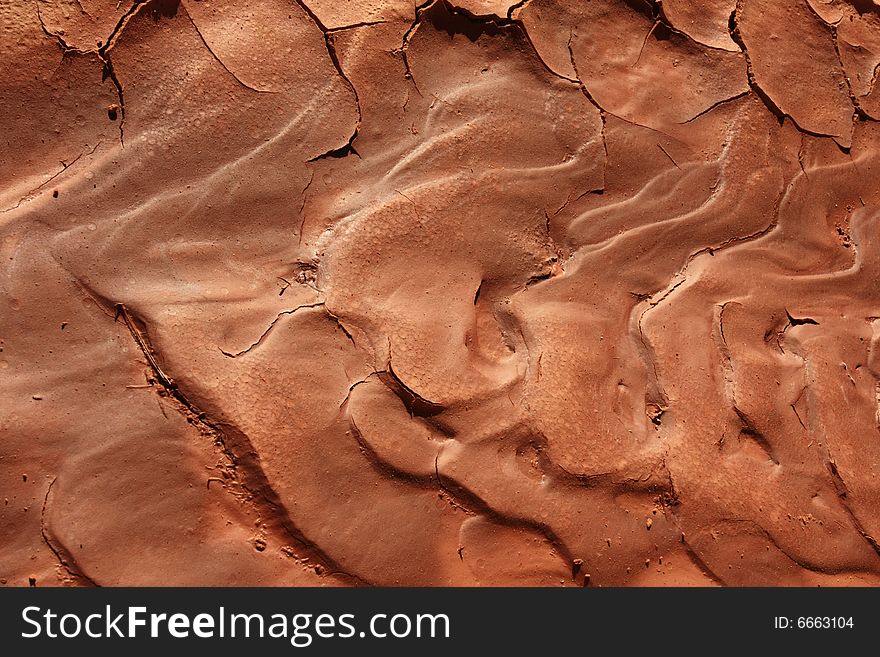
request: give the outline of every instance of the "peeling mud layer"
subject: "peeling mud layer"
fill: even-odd
[[[875,585],[880,580],[880,3],[867,0],[457,0],[16,0],[0,3],[0,89],[4,147],[0,153],[0,483],[0,581],[6,585]]]

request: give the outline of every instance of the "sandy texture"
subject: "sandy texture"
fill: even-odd
[[[465,1],[357,0],[16,0],[0,4],[0,90],[5,146],[0,153],[0,486],[0,581],[7,585],[700,585],[877,584],[880,580],[880,129],[880,7],[864,0]]]

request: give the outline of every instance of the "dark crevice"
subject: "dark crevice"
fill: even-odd
[[[143,8],[146,8],[157,22],[162,16],[172,16],[176,15],[179,0],[136,0],[120,19],[114,27],[106,41],[96,51],[103,64],[102,81],[109,78],[116,89],[118,100],[120,145],[124,148],[124,128],[126,113],[123,87],[117,76],[110,57],[109,51],[115,44],[122,30],[131,18]]]
[[[410,41],[421,24],[423,12],[435,3],[438,0],[428,0],[416,7],[413,21],[403,35],[400,48],[395,51],[400,55],[403,61],[405,69],[405,78],[411,81],[417,93],[422,96],[420,89],[412,74],[410,67],[407,53]]]
[[[327,28],[311,8],[302,0],[295,0],[297,5],[305,12],[323,34],[327,51],[330,58],[338,73],[349,87],[354,95],[357,111],[357,121],[353,131],[346,144],[311,158],[309,162],[327,158],[340,158],[352,154],[359,156],[353,144],[358,135],[362,119],[362,110],[358,91],[342,67],[336,51],[334,31]]]
[[[787,118],[799,132],[807,135],[824,138],[831,138],[842,152],[849,153],[850,148],[842,145],[838,140],[841,136],[813,131],[804,128],[789,114],[783,111],[758,83],[755,76],[749,53],[739,28],[739,13],[741,9],[742,0],[738,0],[736,9],[729,16],[728,28],[731,38],[740,48],[746,60],[747,78],[749,87],[776,118],[779,124],[783,125]]]
[[[740,33],[738,23],[739,2],[736,9],[731,13],[728,23],[728,30],[732,40],[737,44],[743,53],[746,61],[747,71],[747,79],[749,86],[776,118],[781,126],[788,115],[779,108],[776,104],[756,82],[748,50]]]
[[[502,526],[530,530],[541,534],[554,548],[563,559],[569,562],[574,562],[573,556],[567,545],[562,540],[547,524],[523,518],[508,516],[496,510],[478,495],[454,479],[441,475],[439,467],[440,452],[435,458],[435,475],[438,485],[449,497],[454,505],[470,513],[485,517]]]
[[[701,42],[686,32],[674,26],[666,14],[661,0],[623,0],[632,10],[653,22],[653,24],[644,40],[636,62],[638,62],[649,39],[653,36],[656,41],[667,41],[676,36],[702,49],[718,51],[724,53],[732,53],[730,50]]]
[[[779,461],[770,442],[763,433],[758,430],[753,420],[744,412],[734,405],[733,409],[738,417],[742,425],[740,429],[741,436],[746,436],[759,446],[762,450],[775,465],[779,465]]]
[[[512,21],[515,20],[514,15],[517,11],[524,8],[532,0],[521,0],[508,8],[507,15],[507,19]]]
[[[268,336],[273,330],[279,320],[284,316],[291,315],[302,309],[311,308],[322,307],[325,302],[315,302],[317,303],[304,304],[292,309],[283,311],[278,314],[256,341],[246,348],[240,351],[233,353],[220,349],[224,356],[231,358],[237,358],[250,352],[263,343]]]
[[[335,323],[337,327],[351,343],[351,344],[357,348],[357,344],[351,331],[342,321],[337,315],[330,311],[326,304],[322,304],[323,310]]]
[[[469,515],[478,515],[489,519],[493,522],[506,527],[535,531],[543,536],[558,552],[562,557],[570,560],[570,551],[560,538],[545,524],[522,518],[509,516],[497,511],[478,495],[456,481],[440,474],[439,461],[442,448],[435,454],[433,476],[420,475],[399,468],[384,461],[363,437],[352,416],[348,414],[349,425],[363,455],[374,470],[381,475],[426,490],[438,489],[449,504]],[[396,378],[390,370],[386,372],[373,372],[364,379],[353,384],[350,391],[375,375],[385,382],[383,377],[389,375]]]
[[[507,28],[514,25],[512,20],[494,15],[480,16],[472,13],[445,0],[438,0],[426,14],[433,26],[439,31],[445,32],[451,37],[455,35],[462,35],[468,38],[472,43],[484,36],[494,37],[504,34]]]
[[[54,477],[47,488],[42,507],[40,519],[40,523],[41,535],[45,543],[56,558],[60,566],[64,568],[71,580],[79,584],[86,586],[98,587],[99,585],[92,578],[85,574],[68,550],[53,537],[47,526],[45,518],[51,492],[53,487],[58,477]]]
[[[124,147],[124,137],[125,105],[123,88],[116,75],[109,56],[103,55],[102,58],[103,64],[102,77],[102,81],[109,78],[116,89],[119,101],[119,111],[121,115],[119,125],[120,144]]]
[[[132,313],[124,303],[114,302],[104,297],[78,279],[73,279],[82,291],[106,314],[123,322],[152,374],[151,385],[158,386],[157,393],[170,404],[202,435],[209,439],[219,449],[228,465],[232,484],[242,492],[233,495],[242,503],[250,506],[268,529],[279,532],[279,543],[294,540],[303,556],[320,564],[324,571],[340,576],[357,585],[369,585],[361,577],[345,571],[316,544],[307,539],[294,524],[284,504],[270,483],[262,468],[259,457],[248,436],[237,427],[224,420],[212,418],[188,397],[173,378],[166,373],[148,337],[149,331],[144,321]]]
[[[809,1],[806,5],[810,11],[829,31],[841,73],[844,79],[849,97],[854,109],[853,122],[860,120],[865,121],[877,121],[874,117],[866,113],[862,107],[858,96],[854,93],[849,75],[844,64],[841,50],[839,44],[839,38],[838,29],[840,21],[836,23],[829,23],[818,13]],[[880,15],[880,7],[875,6],[870,0],[850,0],[850,4],[856,9],[860,16],[869,11]],[[875,67],[869,87],[873,89],[877,73],[877,67]],[[850,148],[840,148],[845,154],[849,154]],[[870,92],[861,98],[867,97]]]
[[[355,389],[361,385],[366,384],[372,377],[387,373],[383,370],[381,371],[373,371],[363,378],[356,381],[349,386],[345,397],[339,405],[339,408],[342,409],[348,405],[351,395]]]
[[[838,29],[836,25],[830,25],[829,29],[831,33],[834,48],[840,68],[841,73],[844,79],[849,98],[854,110],[854,115],[853,120],[875,121],[875,119],[866,113],[861,106],[859,98],[855,94],[853,90],[851,81],[844,64],[842,54],[839,46],[838,33]],[[847,155],[851,149],[841,147]]]
[[[424,19],[428,19],[435,28],[452,36],[458,34],[463,35],[473,42],[485,35],[491,37],[506,35],[523,40],[545,70],[555,77],[573,83],[578,83],[578,80],[570,78],[554,70],[541,56],[521,19],[513,17],[514,10],[524,6],[527,2],[521,2],[510,8],[506,17],[501,17],[494,14],[477,15],[446,0],[431,0],[417,7],[415,20],[404,35],[401,48],[397,50],[403,57],[407,78],[412,80],[418,93],[422,95],[412,75],[407,56],[407,49],[412,38]]]
[[[681,170],[681,168],[670,154],[662,145],[658,143],[657,146],[670,161],[677,169]]]
[[[425,418],[432,417],[440,413],[445,409],[442,405],[428,400],[421,396],[404,383],[394,371],[389,358],[386,370],[378,375],[380,380],[396,395],[401,399],[411,416]]]
[[[788,321],[791,326],[808,325],[819,325],[819,322],[809,317],[799,318],[793,317],[786,309],[786,314]]]
[[[857,12],[860,16],[870,12],[880,16],[880,7],[872,0],[846,0]]]
[[[340,159],[353,154],[359,158],[361,157],[353,145],[354,140],[357,136],[357,130],[356,130],[350,137],[347,143],[340,147],[331,149],[323,153],[309,159],[308,162],[312,163],[324,159]]]
[[[544,272],[530,276],[527,280],[525,286],[529,287],[538,283],[551,279],[554,275],[552,270],[550,271]]]
[[[799,423],[803,429],[808,431],[808,428],[801,417],[801,416],[797,409],[796,405],[798,400],[796,402],[789,405],[790,406]]]
[[[655,3],[648,0],[623,0],[623,3],[636,13],[646,18],[653,19],[657,18],[657,8]]]
[[[605,159],[603,161],[603,186],[600,188],[594,188],[579,192],[573,192],[567,197],[565,201],[560,207],[553,211],[553,216],[555,217],[568,207],[571,203],[575,203],[579,201],[583,198],[589,195],[603,195],[605,192],[604,186],[605,180],[605,170],[607,167],[607,146],[604,141],[604,134],[605,124],[602,120],[601,136],[603,141],[603,147]],[[549,233],[549,216],[545,209],[545,216],[547,217],[548,225],[547,229]]]
[[[485,281],[481,279],[481,280],[476,290],[474,297],[473,304],[476,306],[480,298],[481,292]]]
[[[685,549],[689,557],[694,564],[702,573],[705,576],[717,585],[723,587],[727,586],[723,578],[714,571],[712,569],[690,544],[683,538],[682,541],[685,545]],[[683,533],[681,537],[685,537]]]
[[[222,450],[236,473],[243,472],[242,489],[246,491],[259,511],[260,517],[269,519],[268,525],[281,528],[286,536],[293,539],[310,554],[310,558],[323,562],[330,571],[346,576],[359,583],[365,583],[359,577],[345,572],[313,543],[309,541],[295,528],[283,503],[272,487],[259,462],[259,456],[247,436],[237,428],[223,421],[213,420],[184,394],[174,380],[163,371],[148,339],[145,324],[132,315],[123,303],[114,304],[117,318],[121,317],[167,396],[173,399],[190,422],[204,434],[214,438],[215,442]]]
[[[749,95],[750,91],[745,91],[731,97],[717,101],[708,107],[692,117],[679,123],[681,126],[692,122],[710,112],[720,106],[733,102]]]
[[[574,32],[572,31],[569,35],[567,46],[571,64],[576,76],[581,92],[594,107],[598,110],[601,123],[601,136],[604,154],[603,163],[603,179],[602,192],[603,194],[607,186],[608,149],[607,142],[607,112],[595,99],[587,88],[585,84],[580,78],[580,74],[577,68],[572,43]]]
[[[513,16],[515,10],[524,7],[528,1],[518,3],[509,9],[506,17],[500,17],[496,15],[479,16],[455,5],[447,0],[440,0],[436,4],[444,10],[438,9],[436,13],[431,15],[432,22],[439,29],[446,31],[450,34],[463,34],[473,41],[483,35],[494,36],[502,34],[509,34],[524,41],[545,70],[555,77],[571,83],[579,83],[579,80],[570,78],[556,71],[544,60],[521,19]]]
[[[181,0],[149,0],[144,4],[148,5],[149,12],[153,20],[157,22],[163,18],[174,18],[177,14]]]
[[[332,28],[327,28],[327,33],[331,34],[344,31],[383,24],[387,24],[388,20],[377,20],[375,21],[366,21],[349,24]]]
[[[131,15],[137,11],[143,5],[138,3],[127,11],[114,28],[106,43],[93,50],[83,50],[70,46],[65,40],[62,35],[49,30],[44,21],[39,7],[37,7],[37,14],[42,31],[47,35],[55,39],[62,52],[62,60],[69,52],[82,55],[93,54],[97,56],[102,64],[102,82],[110,79],[116,90],[119,101],[118,105],[121,116],[119,127],[120,143],[124,148],[124,128],[125,112],[123,90],[114,72],[107,50],[118,32]]]
[[[350,431],[357,443],[360,451],[368,463],[379,476],[398,483],[403,483],[424,490],[436,490],[436,483],[432,477],[416,474],[391,465],[384,460],[364,438],[353,417],[349,413],[348,420]],[[461,505],[454,505],[469,513],[472,513]]]

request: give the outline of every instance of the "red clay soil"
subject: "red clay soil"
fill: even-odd
[[[6,585],[874,585],[880,581],[880,92],[880,3],[867,0],[524,0],[434,0],[415,6],[411,0],[12,0],[0,4],[0,267],[0,581]]]

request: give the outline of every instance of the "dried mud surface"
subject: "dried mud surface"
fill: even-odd
[[[524,0],[432,0],[17,0],[0,4],[0,86],[4,147],[0,153],[0,581],[7,585],[874,585],[880,580],[880,311],[880,3],[865,0]]]

